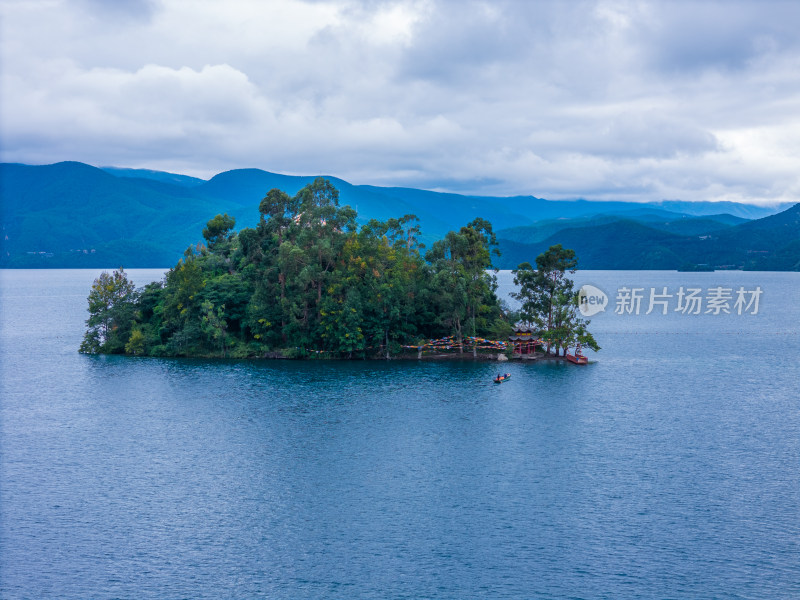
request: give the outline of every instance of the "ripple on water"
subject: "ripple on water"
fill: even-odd
[[[751,330],[745,347],[740,337],[715,335],[716,321],[700,320],[692,327],[708,329],[691,337],[630,333],[664,326],[617,323],[627,334],[612,333],[614,322],[598,320],[603,350],[596,363],[583,368],[557,363],[502,365],[513,377],[501,386],[490,383],[499,366],[493,363],[391,361],[387,362],[196,361],[81,356],[75,352],[85,316],[85,293],[94,273],[56,274],[65,295],[36,293],[54,278],[27,272],[17,277],[3,273],[0,337],[0,442],[0,597],[477,597],[799,597],[800,421],[796,394],[798,337],[769,333],[777,323],[796,322],[798,308],[788,305],[780,315],[766,312],[763,334]],[[797,283],[788,277],[771,278],[764,294],[780,295]]]

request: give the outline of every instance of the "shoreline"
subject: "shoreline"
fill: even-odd
[[[426,355],[419,357],[415,354],[408,354],[392,356],[389,360],[456,360],[472,361],[493,362],[528,362],[553,361],[570,362],[564,355],[546,355],[540,352],[533,355],[512,355],[510,358],[503,353],[495,354],[480,354],[473,356],[471,352],[464,352],[463,354],[455,353],[456,354],[445,353]],[[384,358],[377,358],[373,360],[387,360]]]
[[[565,356],[547,355],[538,352],[534,355],[513,355],[509,357],[502,353],[484,353],[473,356],[472,352],[456,353],[446,353],[424,354],[420,357],[415,353],[407,353],[392,355],[388,359],[384,356],[360,357],[326,357],[322,356],[290,357],[276,351],[272,351],[260,356],[250,356],[242,357],[210,355],[178,356],[153,356],[130,354],[120,354],[86,353],[87,356],[120,356],[130,358],[196,360],[223,360],[246,361],[279,360],[307,362],[312,361],[413,361],[462,361],[466,362],[529,363],[544,361],[570,362]]]

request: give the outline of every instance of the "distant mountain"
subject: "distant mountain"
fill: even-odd
[[[723,269],[770,270],[800,270],[800,203],[778,214],[735,225],[724,225],[736,221],[728,216],[703,219],[689,218],[674,222],[643,222],[606,216],[591,220],[565,221],[555,232],[552,223],[506,230],[498,232],[501,257],[496,263],[500,268],[514,268],[522,262],[534,262],[536,256],[552,245],[559,244],[575,250],[582,269],[678,269],[695,265],[703,265]]]
[[[277,187],[292,195],[316,178],[280,175],[254,169],[235,170],[220,174],[206,182],[186,180],[172,174],[150,171],[101,169],[73,161],[43,166],[0,164],[0,196],[3,200],[0,218],[0,267],[83,267],[124,265],[130,267],[167,266],[175,263],[187,246],[201,240],[201,232],[206,222],[216,214],[226,212],[237,218],[237,227],[254,226],[258,220],[258,205],[269,189]],[[450,230],[448,224],[420,207],[406,203],[401,199],[354,186],[342,180],[330,178],[339,190],[341,202],[359,208],[361,223],[371,218],[385,219],[414,213],[424,220],[429,242]]]
[[[722,213],[746,219],[753,219],[767,216],[788,208],[792,204],[783,204],[776,207],[768,207],[722,202],[662,202],[640,203],[612,201],[564,200],[547,200],[531,197],[490,198],[490,200],[503,202],[508,209],[522,214],[534,221],[561,218],[574,218],[586,216],[615,214],[619,215],[628,214],[635,217],[660,214],[665,217],[694,216],[705,216]]]
[[[502,268],[514,268],[522,262],[535,263],[535,257],[552,245],[560,243],[566,248],[574,249],[579,259],[579,267],[586,269],[677,269],[684,261],[669,249],[680,236],[648,227],[635,221],[618,219],[610,222],[563,229],[534,244],[517,243],[509,244],[502,237],[500,241],[501,259],[495,262]]]
[[[430,230],[438,239],[449,231],[461,227],[479,216],[491,222],[496,230],[516,225],[533,223],[538,217],[533,216],[537,211],[537,202],[547,202],[533,197],[512,197],[508,198],[460,195],[407,188],[390,187],[386,188],[364,185],[357,188],[371,191],[403,201],[419,210],[424,209],[425,213],[435,215],[437,220],[441,222],[442,226],[430,228],[425,219],[421,219],[424,227],[423,231]]]
[[[237,228],[256,225],[260,200],[274,187],[293,195],[317,176],[288,176],[255,169],[240,169],[221,173],[207,181],[174,173],[112,167],[96,168],[76,161],[40,166],[0,164],[0,267],[94,267],[98,266],[157,267],[173,265],[188,245],[199,242],[204,224],[217,213],[226,212],[237,218]],[[626,236],[674,248],[673,238],[704,234],[720,237],[746,218],[775,214],[775,209],[734,204],[673,202],[638,204],[621,202],[551,201],[531,196],[501,197],[467,196],[412,189],[354,185],[334,177],[327,178],[340,190],[340,202],[358,209],[360,222],[414,214],[420,218],[426,244],[480,216],[509,237],[503,243],[508,251],[503,264],[514,266],[515,255],[529,257],[534,247],[552,239],[594,240],[611,248]],[[758,225],[746,230],[747,239],[791,240],[791,225]],[[642,259],[648,265],[674,264],[649,249]],[[769,256],[780,265],[792,264],[791,245],[786,252]],[[764,253],[752,256],[751,264],[771,264]],[[633,264],[628,258],[614,264]]]
[[[219,174],[195,189],[197,193],[209,198],[224,198],[241,206],[245,210],[237,211],[237,224],[251,227],[257,223],[259,203],[270,189],[278,188],[293,196],[303,187],[314,181],[317,176],[291,176],[272,173],[256,169],[239,169]],[[425,232],[438,238],[445,234],[450,228],[447,223],[421,206],[407,202],[401,197],[381,194],[382,188],[372,188],[368,186],[355,186],[336,177],[324,176],[339,190],[340,204],[353,206],[357,210],[362,224],[372,218],[382,220],[407,214],[416,214],[425,225]]]
[[[712,238],[720,249],[727,247],[735,248],[746,257],[743,267],[750,270],[785,270],[800,271],[800,202],[792,207],[777,214],[753,221],[720,232]]]
[[[709,216],[720,213],[725,213],[747,219],[756,219],[773,214],[776,210],[759,206],[726,201],[718,202],[661,201],[652,204],[673,212],[682,213],[698,216]],[[792,203],[785,203],[777,207],[778,211],[788,209]]]
[[[147,266],[172,264],[190,242],[196,240],[209,214],[217,214],[220,203],[198,196],[189,188],[150,179],[117,177],[99,169],[80,163],[69,162],[43,166],[0,165],[0,195],[2,199],[2,235],[0,239],[0,266],[94,266],[97,261],[106,265]]]
[[[498,231],[497,235],[503,239],[519,243],[528,244],[542,241],[562,230],[597,226],[626,220],[644,224],[650,228],[679,235],[701,235],[721,230],[739,224],[749,222],[745,219],[726,214],[714,215],[706,217],[694,217],[666,211],[633,210],[614,214],[594,215],[586,217],[567,218],[546,220],[529,225],[510,228]]]
[[[186,187],[193,187],[201,184],[206,181],[199,178],[159,171],[142,169],[135,169],[112,167],[101,167],[102,170],[118,177],[122,177],[148,179],[174,184]]]

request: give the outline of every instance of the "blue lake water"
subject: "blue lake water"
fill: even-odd
[[[328,362],[173,360],[78,355],[88,292],[97,271],[5,271],[0,271],[0,598],[800,598],[800,275],[787,273],[580,272],[575,279],[606,291],[611,301],[590,327],[603,348],[590,365],[505,363],[512,380],[494,386],[495,363],[390,361]],[[710,288],[761,289],[758,314],[684,314],[676,310],[646,312],[650,289]],[[645,289],[641,314],[615,314],[615,299],[621,287]],[[132,270],[138,285],[161,277],[161,271]],[[500,292],[510,291],[510,274],[502,273]]]

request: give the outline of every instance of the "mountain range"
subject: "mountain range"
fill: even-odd
[[[340,192],[340,201],[358,210],[360,222],[414,214],[419,216],[426,244],[480,216],[493,223],[502,255],[495,263],[499,268],[514,268],[523,261],[533,262],[537,254],[556,242],[576,250],[581,268],[602,269],[742,268],[764,270],[800,270],[800,205],[782,205],[774,208],[727,202],[692,202],[668,201],[645,203],[577,200],[553,201],[531,196],[495,197],[461,195],[408,188],[355,185],[335,177],[327,177]],[[226,212],[236,218],[238,228],[257,224],[259,202],[271,188],[279,188],[292,195],[317,177],[278,174],[256,169],[239,169],[221,173],[208,180],[158,171],[92,166],[75,161],[46,165],[0,164],[0,267],[167,267],[175,263],[187,246],[200,240],[203,227],[213,215]]]

